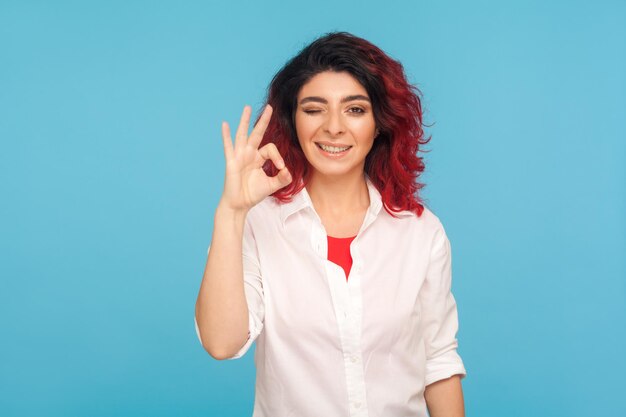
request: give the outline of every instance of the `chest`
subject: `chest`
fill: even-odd
[[[372,225],[354,239],[349,247],[354,261],[347,282],[343,269],[328,259],[327,237],[319,227],[313,227],[309,233],[304,230],[285,234],[285,239],[275,240],[259,246],[266,306],[265,326],[278,332],[287,332],[292,335],[301,335],[306,339],[313,337],[332,340],[336,335],[338,327],[347,321],[376,340],[399,334],[416,319],[418,294],[424,279],[428,264],[428,240],[405,228],[388,228]]]

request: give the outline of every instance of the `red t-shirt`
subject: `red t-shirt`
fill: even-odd
[[[350,251],[350,244],[356,236],[345,238],[338,238],[327,236],[328,240],[328,260],[342,267],[344,270],[347,281],[352,264],[353,263]]]

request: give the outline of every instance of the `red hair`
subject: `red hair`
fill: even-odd
[[[425,185],[417,181],[425,166],[422,157],[418,156],[420,146],[429,142],[430,137],[425,138],[422,124],[421,92],[407,81],[402,65],[369,42],[345,32],[335,32],[317,39],[289,61],[274,77],[268,88],[267,101],[275,110],[260,146],[272,142],[276,145],[294,180],[290,184],[271,195],[281,202],[287,202],[308,183],[309,165],[297,139],[294,117],[297,106],[296,100],[301,87],[316,74],[326,71],[347,72],[356,78],[364,87],[370,96],[375,120],[380,133],[366,158],[364,171],[381,195],[383,206],[393,216],[398,212],[405,210],[411,211],[420,217],[425,207],[417,192]],[[266,173],[274,177],[278,171],[269,160],[264,166]]]

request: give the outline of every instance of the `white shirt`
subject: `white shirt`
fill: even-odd
[[[353,264],[347,282],[343,268],[327,260],[327,235],[305,188],[288,203],[282,204],[269,197],[252,208],[247,215],[243,239],[243,257],[245,293],[249,310],[249,339],[232,359],[241,357],[256,340],[255,361],[257,371],[253,417],[332,417],[336,416],[365,417],[428,416],[423,392],[426,385],[456,374],[466,376],[464,365],[456,350],[458,324],[456,303],[451,291],[451,257],[450,244],[440,220],[427,207],[420,217],[406,210],[395,219],[383,208],[380,194],[368,179],[370,204],[362,225],[350,248]]]

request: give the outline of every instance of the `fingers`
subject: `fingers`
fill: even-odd
[[[227,122],[223,121],[222,124],[222,135],[225,157],[227,161],[233,157],[233,147],[230,130],[229,126]]]
[[[237,150],[242,148],[246,144],[251,112],[251,107],[247,105],[244,106],[235,138],[235,149]]]
[[[270,159],[276,167],[277,169],[281,170],[285,168],[285,164],[275,144],[273,143],[269,143],[259,149],[259,153],[264,160]]]
[[[241,151],[249,143],[256,151],[269,124],[273,110],[269,103],[265,108],[253,130],[248,140],[248,133],[252,108],[248,105],[244,106],[235,136],[234,145],[231,136],[230,128],[227,122],[222,122],[222,135],[224,147],[224,152],[227,159],[233,158],[235,154]],[[266,149],[263,159],[272,159],[274,163],[280,171],[284,166],[284,163],[276,149],[270,153]],[[272,155],[277,159],[273,159]]]
[[[272,193],[292,182],[292,177],[281,156],[275,144],[273,143],[269,143],[259,149],[259,153],[264,160],[271,160],[279,171],[276,176],[268,178],[270,184],[271,192]]]
[[[250,135],[249,142],[254,148],[258,148],[259,145],[269,124],[273,111],[273,109],[268,103]]]
[[[270,194],[286,186],[292,182],[292,177],[287,168],[288,167],[283,167],[276,176],[268,178],[270,185],[271,190]]]

